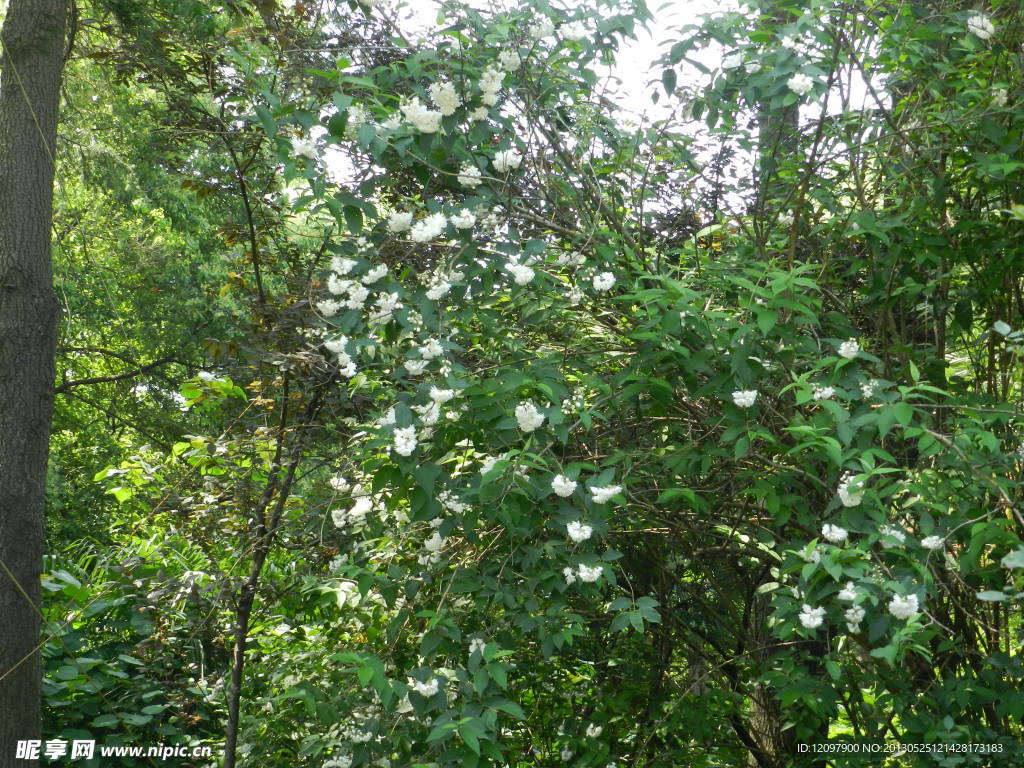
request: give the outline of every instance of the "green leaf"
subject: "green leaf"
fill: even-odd
[[[999,602],[1007,600],[1009,597],[1005,592],[990,590],[979,592],[975,595],[979,600],[988,601]]]

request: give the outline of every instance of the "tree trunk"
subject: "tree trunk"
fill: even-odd
[[[36,760],[16,759],[17,741],[40,739],[40,575],[43,546],[43,512],[48,441],[53,399],[53,375],[57,306],[52,289],[50,241],[57,111],[64,49],[67,0],[10,0],[2,31],[3,54],[0,63],[0,768],[38,765]]]

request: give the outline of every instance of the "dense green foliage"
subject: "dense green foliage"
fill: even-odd
[[[213,743],[236,740],[241,764],[320,766],[550,766],[1018,765],[1021,760],[1022,437],[1022,98],[1018,75],[1023,17],[1016,3],[994,2],[982,13],[950,4],[772,0],[671,32],[651,85],[663,117],[631,121],[604,90],[604,68],[652,15],[641,0],[483,10],[449,1],[424,41],[411,41],[387,4],[150,2],[96,4],[69,63],[57,222],[58,285],[65,309],[52,454],[46,705],[48,734],[112,744]]]

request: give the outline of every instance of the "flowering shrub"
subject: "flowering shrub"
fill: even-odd
[[[916,19],[896,6],[856,50],[842,42],[849,7],[836,3],[812,13],[792,3],[792,20],[731,13],[680,35],[663,57],[662,96],[682,100],[688,122],[628,127],[600,95],[598,66],[649,14],[641,2],[566,11],[541,3],[491,14],[447,4],[445,26],[421,51],[359,74],[326,73],[337,88],[330,105],[267,102],[261,124],[289,183],[301,188],[290,213],[330,258],[305,288],[302,366],[310,391],[329,392],[317,451],[331,471],[309,472],[307,504],[294,515],[338,554],[304,574],[295,610],[308,618],[288,648],[289,676],[273,675],[265,658],[249,695],[266,710],[343,725],[303,738],[298,757],[334,765],[609,765],[787,764],[797,744],[836,738],[927,743],[992,742],[1012,751],[1024,705],[1009,695],[1022,676],[1005,607],[1020,598],[1019,436],[1011,376],[999,383],[996,364],[1011,355],[975,315],[974,270],[994,281],[1008,265],[994,258],[980,267],[957,249],[973,237],[1006,254],[1020,222],[977,219],[972,194],[1009,211],[1016,170],[990,154],[963,164],[959,192],[942,170],[928,187],[894,170],[906,187],[877,180],[888,162],[928,164],[921,137],[962,153],[977,137],[931,103],[931,70],[904,71],[907,49],[923,61]],[[894,102],[850,117],[828,114],[821,96],[851,72],[884,74]],[[735,148],[757,148],[757,187],[714,188],[701,168]],[[709,41],[732,53],[685,97],[675,85],[692,52]],[[289,747],[292,736],[249,714],[247,744],[252,762]],[[962,62],[963,93],[976,91],[981,71],[972,37],[944,55]],[[309,135],[349,157],[352,184],[335,184]],[[999,37],[987,16],[945,19],[994,47]],[[1019,117],[1007,110],[982,131],[1009,143]],[[965,689],[983,682],[977,711],[964,706]],[[979,108],[977,98],[955,103],[961,117]],[[800,118],[801,103],[820,111],[813,119]],[[710,162],[693,136],[719,152]]]

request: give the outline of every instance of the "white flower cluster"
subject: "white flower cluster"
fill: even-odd
[[[924,538],[921,543],[924,548],[931,550],[935,550],[942,549],[944,545],[944,540],[941,536],[935,535],[931,535]]]
[[[610,272],[603,272],[594,275],[592,282],[593,288],[597,291],[603,292],[611,289],[614,285],[616,281],[615,275]]]
[[[581,41],[587,38],[589,34],[587,29],[583,21],[578,20],[561,25],[559,30],[564,39],[575,41]]]
[[[450,217],[450,222],[459,230],[470,229],[476,224],[476,217],[470,210],[462,210]]]
[[[862,398],[866,400],[871,398],[876,394],[879,384],[878,380],[873,379],[868,382],[861,385],[860,388]]]
[[[409,230],[412,224],[413,216],[412,212],[393,211],[389,213],[387,224],[388,230],[393,233],[400,233]]]
[[[848,536],[848,531],[841,527],[827,523],[821,529],[822,535],[825,539],[834,544],[839,544],[845,541]]]
[[[572,496],[578,486],[577,482],[563,475],[556,475],[551,482],[551,488],[554,493],[559,496],[565,498]]]
[[[912,594],[907,596],[894,595],[890,601],[888,607],[889,613],[898,619],[905,620],[910,618],[919,612],[919,606],[917,594]]]
[[[593,503],[600,505],[607,503],[613,497],[622,492],[623,487],[616,485],[601,487],[592,487],[589,489],[592,496]]]
[[[826,611],[821,607],[813,607],[807,604],[803,604],[799,619],[802,625],[807,629],[815,629],[819,627],[823,624]]]
[[[408,680],[408,685],[411,690],[424,697],[431,697],[437,694],[440,688],[439,679],[435,677],[426,682],[421,682],[410,677]]]
[[[738,407],[745,408],[749,408],[753,406],[759,393],[755,390],[737,390],[732,393],[732,400]]]
[[[415,427],[409,425],[408,427],[396,428],[394,432],[394,449],[397,454],[401,456],[408,457],[414,452],[417,445],[417,437]]]
[[[317,146],[315,140],[308,138],[296,137],[291,140],[291,153],[296,159],[302,157],[312,160],[317,160]]]
[[[522,155],[514,149],[507,149],[496,152],[492,162],[495,169],[498,173],[505,173],[519,168],[522,162]]]
[[[847,473],[843,475],[837,489],[837,493],[843,506],[848,507],[853,507],[860,504],[864,493],[863,486],[863,481],[856,483],[852,483],[853,474]]]
[[[852,602],[857,598],[858,593],[853,582],[852,581],[848,581],[843,589],[839,592],[837,596],[839,600]]]
[[[516,284],[522,286],[529,284],[533,279],[535,275],[535,271],[529,266],[525,264],[520,264],[516,258],[510,258],[505,265],[505,269],[510,272]]]
[[[814,88],[814,80],[809,76],[803,73],[795,73],[787,82],[787,86],[791,91],[799,96],[804,96]]]
[[[410,123],[419,131],[426,134],[436,133],[439,129],[442,116],[442,112],[428,109],[417,97],[413,97],[409,102],[400,107],[404,119]]]
[[[498,100],[498,94],[502,87],[505,74],[502,70],[491,66],[484,70],[480,78],[479,84],[481,91],[481,100],[485,106],[493,106],[497,104]]]
[[[458,174],[457,179],[460,184],[470,189],[474,189],[482,183],[482,173],[479,167],[467,161],[461,167]]]
[[[442,116],[449,116],[455,113],[462,103],[461,97],[459,95],[453,84],[445,81],[439,81],[434,83],[429,87],[428,92],[431,100],[438,109]]]
[[[412,226],[410,232],[410,236],[413,241],[419,243],[424,243],[429,242],[440,236],[444,231],[447,224],[447,220],[443,213],[437,212],[426,217]]]
[[[595,582],[601,577],[603,570],[600,565],[594,566],[588,566],[584,564],[580,564],[575,571],[570,567],[563,568],[563,575],[567,585],[571,585],[577,580],[586,583],[591,583]]]
[[[528,27],[527,34],[534,40],[541,40],[553,34],[555,28],[553,23],[547,16],[538,16],[532,24]]]
[[[522,59],[519,53],[515,51],[502,51],[498,56],[499,63],[505,72],[513,72],[519,69],[522,64]]]
[[[580,543],[591,538],[593,531],[592,526],[584,524],[580,521],[573,521],[567,525],[567,533],[570,539],[575,543]]]
[[[325,340],[324,345],[329,351],[336,355],[339,368],[339,373],[346,378],[351,378],[355,376],[356,372],[356,367],[354,359],[344,350],[349,340],[346,336],[341,336],[334,339]]]
[[[848,632],[853,633],[857,633],[860,628],[860,622],[864,619],[866,612],[862,606],[853,606],[844,611],[844,618],[846,622]]]
[[[357,484],[352,491],[353,506],[347,510],[341,509],[334,509],[331,514],[333,524],[339,529],[343,529],[350,525],[357,525],[363,521],[368,513],[373,510],[374,504],[373,499],[361,484]]]
[[[581,267],[586,261],[586,257],[581,253],[574,251],[567,251],[559,253],[554,262],[556,266],[575,267]]]
[[[532,401],[523,401],[515,408],[515,417],[521,430],[526,433],[533,432],[541,426],[547,417],[540,411]]]
[[[830,386],[816,388],[813,392],[813,400],[817,401],[825,399],[830,399],[834,396],[835,392],[834,388]]]
[[[854,359],[859,353],[861,348],[856,339],[851,338],[839,345],[838,354],[845,359]]]
[[[476,652],[482,653],[486,645],[486,641],[481,638],[474,638],[470,640],[469,649],[469,654],[471,655]]]
[[[995,27],[991,20],[985,15],[981,13],[972,13],[967,19],[966,26],[969,33],[974,35],[983,41],[987,41],[991,39],[995,32]]]

